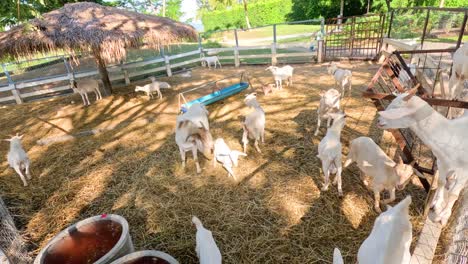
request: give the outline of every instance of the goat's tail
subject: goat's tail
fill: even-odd
[[[197,229],[202,228],[203,228],[203,225],[200,219],[195,216],[192,217],[192,222],[196,227]]]

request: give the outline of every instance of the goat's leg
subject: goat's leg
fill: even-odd
[[[196,145],[195,143],[192,147],[192,152],[196,166],[196,169],[198,174],[201,173],[201,169],[198,159],[197,151],[198,152]]]
[[[221,69],[222,67],[222,66],[219,60],[217,61],[220,67]]]
[[[316,130],[314,134],[314,136],[317,136],[319,132],[319,130],[321,123],[321,119],[319,111],[317,111],[317,125]]]
[[[162,100],[163,98],[161,91],[158,89],[157,91],[159,99]]]
[[[99,100],[102,100],[102,95],[99,89],[100,88],[96,88],[96,90],[99,96]]]
[[[84,95],[87,102],[87,105],[90,105],[90,103],[88,95],[85,91]]]
[[[261,136],[260,134],[261,137],[261,141],[263,145],[264,143],[264,139],[265,133],[264,128],[261,132]]]
[[[23,173],[19,165],[20,164],[15,164],[14,167],[14,169],[20,177],[23,183],[23,184],[25,187],[28,186],[28,182],[27,184],[26,178]]]
[[[389,199],[385,199],[381,202],[384,204],[393,203],[391,202],[395,201],[396,197],[395,192],[395,188],[393,188],[389,191],[390,195]]]
[[[28,160],[26,160],[24,164],[25,168],[26,175],[28,179],[31,179],[30,166],[30,161]]]
[[[374,199],[375,199],[374,203],[374,207],[376,211],[376,212],[381,213],[380,204],[380,191],[379,191],[375,189],[374,190]]]
[[[322,161],[322,168],[324,176],[324,184],[321,190],[323,191],[327,191],[329,186],[329,182],[330,170],[329,172],[330,162],[328,161]]]
[[[327,130],[331,125],[331,119],[332,121],[331,117],[328,117],[327,120]]]
[[[352,81],[350,77],[349,82],[349,92],[348,96],[351,97],[352,91]]]
[[[228,164],[223,164],[223,167],[227,170],[228,174],[228,176],[230,176],[234,178],[235,180],[236,178],[236,176],[235,176],[231,166],[226,165]]]
[[[87,104],[86,105],[86,100],[83,93],[80,93],[81,98],[82,96],[83,105],[86,106]]]
[[[261,152],[261,151],[258,145],[258,139],[255,139],[254,145],[256,149],[260,154]]]
[[[249,141],[248,138],[248,131],[245,126],[244,124],[243,126],[243,134],[242,138],[243,148],[244,153],[248,153],[246,152],[247,148],[247,145]]]
[[[185,168],[186,162],[186,155],[185,150],[184,150],[181,148],[179,148],[180,154],[182,161],[182,167]]]
[[[335,185],[337,185],[338,189],[338,194],[341,198],[343,196],[342,187],[342,180],[341,176],[342,172],[341,159],[337,160],[335,160],[335,163],[338,164],[337,169],[337,171],[334,182],[332,183]]]

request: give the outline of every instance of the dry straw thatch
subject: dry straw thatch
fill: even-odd
[[[197,34],[193,27],[167,18],[133,12],[113,7],[102,6],[95,3],[81,2],[68,4],[61,8],[42,15],[42,17],[33,19],[6,32],[0,32],[0,58],[9,55],[16,57],[32,55],[38,52],[54,52],[58,50],[64,50],[72,54],[77,50],[83,51],[96,52],[107,62],[116,62],[126,57],[125,48],[139,47],[144,44],[151,48],[155,48],[180,42],[185,39],[193,40],[197,38]]]

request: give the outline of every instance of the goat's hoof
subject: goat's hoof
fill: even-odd
[[[29,185],[27,183],[23,183],[23,186],[26,187]]]
[[[343,192],[342,191],[338,191],[338,195],[341,199],[343,196]]]
[[[27,179],[31,180],[32,179],[31,175],[27,175]]]
[[[323,191],[328,191],[328,184],[327,186],[324,186],[320,189]]]

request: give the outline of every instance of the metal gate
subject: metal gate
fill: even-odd
[[[385,23],[385,14],[381,14],[379,15],[369,15],[326,19],[326,26],[325,49],[325,56],[326,60],[340,58],[363,59],[375,59],[380,51]]]

